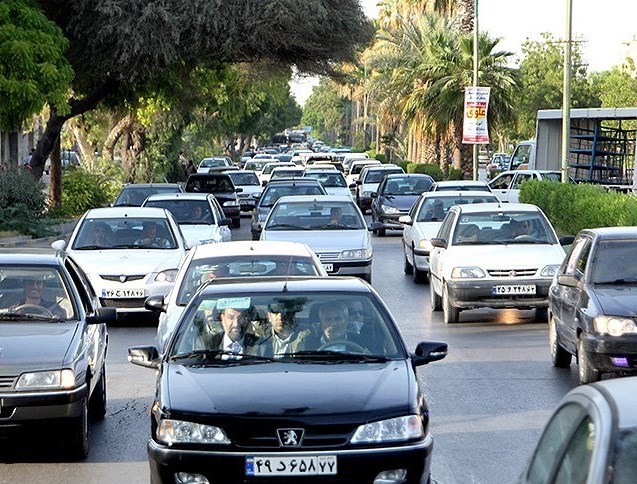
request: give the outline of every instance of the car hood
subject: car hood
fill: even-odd
[[[417,231],[423,239],[429,239],[434,238],[437,236],[439,229],[442,224],[442,221],[433,221],[431,222],[418,222],[414,223],[414,227],[415,227]]]
[[[186,240],[190,246],[196,245],[200,243],[204,240],[212,240],[215,242],[222,242],[222,237],[218,226],[214,224],[210,225],[204,224],[200,225],[182,224],[180,228]]]
[[[381,198],[381,203],[383,204],[392,206],[402,211],[408,211],[419,196],[420,195],[383,195]]]
[[[109,250],[72,251],[74,258],[87,273],[108,275],[145,274],[152,272],[159,272],[166,269],[178,268],[181,260],[182,254],[181,250],[157,249],[115,249]]]
[[[262,193],[263,187],[259,185],[237,185],[237,188],[242,188],[242,190],[244,190],[237,195],[241,198],[246,198],[251,197],[254,193],[258,194]]]
[[[631,286],[619,286],[600,285],[589,288],[590,293],[594,295],[598,301],[600,309],[602,314],[616,316],[621,316],[633,318],[637,311],[637,287],[633,285]]]
[[[78,323],[55,323],[26,321],[14,323],[2,321],[0,325],[0,366],[2,373],[14,375],[26,371],[53,369],[61,369],[65,362],[65,356],[78,329]]]
[[[351,192],[349,188],[345,187],[325,187],[325,189],[328,195],[332,195],[343,196],[351,197]]]
[[[453,267],[464,266],[477,266],[487,269],[512,269],[535,268],[540,270],[548,265],[561,264],[565,255],[563,248],[558,245],[531,245],[512,244],[508,245],[477,245],[457,246],[450,248],[445,256],[445,274],[449,273]]]
[[[378,187],[380,183],[362,183],[360,189],[361,193],[372,192],[376,192]]]
[[[361,248],[366,248],[370,243],[369,233],[367,229],[361,229],[359,230],[347,230],[297,231],[285,231],[271,230],[262,232],[262,240],[287,241],[297,242],[302,241],[308,245],[315,252],[322,252],[337,251]]]
[[[264,363],[225,367],[192,368],[179,365],[169,365],[168,375],[170,406],[172,410],[180,412],[234,415],[330,415],[349,413],[381,413],[386,410],[408,411],[412,377],[406,361],[391,361],[386,363],[328,364],[296,363]],[[237,398],[242,395],[250,398]]]

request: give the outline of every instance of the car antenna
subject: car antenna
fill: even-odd
[[[287,286],[290,275],[292,260],[293,260],[293,256],[291,253],[287,268],[286,277],[283,288],[282,287],[282,292],[288,292],[288,288]]]

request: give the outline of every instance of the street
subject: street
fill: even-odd
[[[410,276],[404,275],[400,232],[389,232],[387,238],[374,237],[374,263],[373,284],[397,320],[410,350],[421,340],[440,340],[449,343],[449,354],[446,359],[418,370],[430,407],[434,448],[432,476],[437,482],[445,484],[466,483],[495,484],[512,482],[518,477],[546,419],[562,396],[577,385],[576,367],[566,370],[554,369],[549,358],[546,323],[536,324],[534,311],[486,310],[463,312],[457,325],[444,325],[441,313],[430,313],[428,285],[415,285]],[[54,454],[55,436],[42,433],[20,442],[2,441],[4,461],[0,466],[0,483],[26,482],[33,483],[78,483],[147,482],[149,474],[146,453],[146,443],[149,436],[149,409],[153,398],[154,372],[129,364],[126,359],[128,346],[152,344],[157,329],[146,321],[131,321],[109,327],[110,342],[107,365],[108,408],[105,420],[90,427],[90,456],[83,462],[58,462],[62,459]],[[248,219],[244,218],[240,229],[233,230],[233,240],[247,240],[250,236]]]

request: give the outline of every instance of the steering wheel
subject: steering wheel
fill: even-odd
[[[18,306],[14,309],[16,312],[33,313],[47,317],[52,318],[54,317],[53,313],[48,309],[46,307],[34,304],[23,304]]]
[[[326,343],[322,345],[318,348],[318,351],[328,350],[334,346],[345,346],[346,350],[350,352],[365,353],[367,352],[363,347],[356,343],[348,340],[337,340]]]

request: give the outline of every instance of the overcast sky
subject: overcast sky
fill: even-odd
[[[573,36],[575,40],[583,40],[582,49],[584,59],[589,65],[589,71],[598,71],[607,69],[622,62],[627,53],[626,43],[637,37],[637,0],[572,0],[573,20]],[[566,29],[566,0],[478,0],[479,20],[479,30],[488,31],[492,36],[502,38],[499,48],[520,54],[520,48],[525,39],[539,40],[541,32],[550,32],[556,37],[564,38]],[[303,103],[311,93],[312,86],[318,83],[317,79],[311,78],[292,83],[292,90],[298,102]],[[368,16],[373,17],[377,14],[377,0],[361,0],[361,4]],[[632,50],[637,56],[637,41]]]

